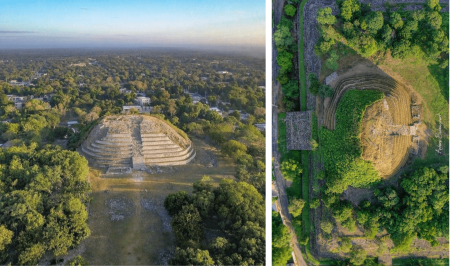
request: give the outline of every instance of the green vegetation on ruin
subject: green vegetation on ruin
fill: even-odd
[[[354,187],[367,187],[371,184],[380,180],[378,172],[373,168],[372,163],[361,160],[362,148],[360,140],[361,128],[361,121],[367,107],[380,100],[384,97],[383,93],[378,91],[364,90],[351,90],[345,93],[338,105],[336,113],[336,126],[334,132],[324,128],[320,129],[321,150],[327,175],[327,191],[330,193],[342,193],[350,185]]]

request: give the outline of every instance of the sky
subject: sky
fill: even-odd
[[[206,47],[223,46],[264,47],[265,39],[265,0],[145,0],[126,0],[121,1],[113,0],[66,0],[0,0],[0,49],[41,48],[67,48],[78,47],[82,48],[159,47],[190,47],[201,46]]]

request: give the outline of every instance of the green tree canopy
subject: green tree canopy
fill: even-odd
[[[320,8],[318,11],[317,20],[319,24],[324,25],[331,25],[335,24],[336,20],[336,18],[333,14],[332,16],[332,9],[329,7],[325,7],[327,8]]]
[[[296,9],[293,5],[287,4],[286,6],[285,4],[284,10],[286,14],[287,15],[291,17],[293,17],[295,15]]]
[[[88,199],[87,195],[90,191],[90,186],[87,180],[88,168],[87,161],[77,153],[69,151],[53,146],[47,146],[42,149],[38,149],[36,144],[30,146],[14,147],[0,150],[0,163],[1,167],[0,184],[0,210],[1,238],[0,243],[10,243],[4,251],[0,250],[0,254],[8,254],[12,249],[14,256],[9,260],[22,264],[35,264],[46,251],[50,251],[57,256],[66,254],[69,249],[77,245],[90,234],[87,223],[88,216],[85,205]],[[11,239],[8,230],[15,232]]]

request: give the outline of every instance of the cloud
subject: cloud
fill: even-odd
[[[81,8],[79,9],[86,10],[90,10],[87,8]]]
[[[38,32],[30,31],[8,31],[0,30],[0,34],[21,34],[32,33],[36,33]]]

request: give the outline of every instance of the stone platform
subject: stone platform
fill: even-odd
[[[86,140],[82,143],[80,153],[86,157],[89,161],[101,167],[112,168],[122,167],[137,170],[144,170],[149,166],[160,166],[181,165],[186,164],[192,160],[195,156],[195,152],[189,139],[183,137],[177,131],[164,121],[151,116],[129,115],[123,116],[109,116],[104,118],[99,124],[94,127]]]

